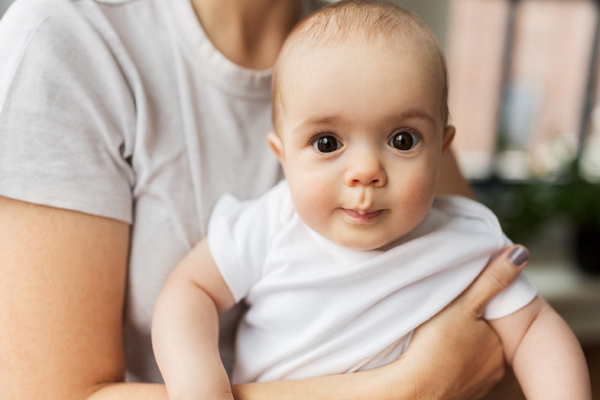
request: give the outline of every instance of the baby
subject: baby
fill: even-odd
[[[340,2],[322,9],[300,23],[287,40],[273,72],[273,116],[275,131],[267,137],[284,170],[287,179],[259,199],[243,202],[225,195],[214,208],[206,238],[198,244],[173,272],[158,300],[153,327],[154,350],[171,399],[232,399],[229,380],[218,354],[218,315],[243,300],[249,307],[239,326],[233,383],[297,379],[375,368],[397,359],[407,347],[413,331],[451,302],[478,276],[491,254],[509,243],[492,213],[482,205],[458,196],[434,196],[441,157],[453,139],[455,128],[448,125],[447,76],[443,54],[432,32],[412,14],[384,2]],[[570,329],[525,280],[519,279],[489,304],[484,315],[501,338],[508,363],[512,366],[528,399],[591,399],[589,376],[579,344]]]

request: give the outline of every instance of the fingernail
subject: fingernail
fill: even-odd
[[[508,260],[514,265],[518,267],[522,266],[529,258],[530,256],[529,252],[526,248],[521,246],[517,246],[516,248],[512,250],[508,256]]]

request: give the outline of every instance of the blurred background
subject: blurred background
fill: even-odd
[[[399,4],[416,12],[435,32],[446,52],[450,76],[450,103],[451,123],[457,127],[454,149],[463,172],[472,184],[479,199],[495,211],[509,237],[528,246],[533,254],[525,273],[540,292],[565,319],[576,333],[585,351],[594,387],[594,399],[600,399],[600,86],[600,65],[598,61],[600,26],[600,0],[394,0]],[[525,399],[509,375],[504,385],[490,396],[496,399]],[[0,16],[6,11],[13,0],[0,0]]]
[[[600,26],[600,0],[449,0],[445,27],[441,28],[450,74],[450,108],[452,122],[458,131],[454,146],[462,171],[472,183],[479,199],[496,212],[506,233],[512,240],[526,244],[532,252],[531,262],[525,273],[541,293],[565,319],[577,335],[584,348],[592,376],[594,399],[600,399],[600,98],[598,57]],[[524,398],[513,381],[493,398],[518,399]]]

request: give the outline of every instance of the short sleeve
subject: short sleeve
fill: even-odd
[[[468,270],[467,266],[472,265],[476,268],[472,270],[477,275],[469,275],[469,283],[480,274],[492,253],[513,244],[511,240],[504,233],[496,216],[489,208],[478,202],[459,196],[440,196],[435,203],[435,209],[443,210],[443,214],[451,216],[454,228],[450,231],[454,239],[448,243],[458,240],[456,245],[457,249],[450,250],[446,254],[451,254],[455,250],[470,252],[470,246],[473,251],[469,257],[452,257],[445,255],[444,260],[454,260],[450,265],[457,266],[456,272]],[[537,296],[537,290],[523,276],[519,276],[512,284],[500,293],[489,302],[484,312],[484,319],[498,319],[513,313],[528,305]]]
[[[484,318],[488,320],[497,319],[511,314],[526,306],[534,300],[537,294],[537,289],[521,274],[510,286],[500,293],[493,299],[488,304],[484,313]],[[503,233],[504,242],[504,246],[510,246],[514,243]]]
[[[131,134],[135,128],[135,107],[132,94],[116,57],[114,48],[70,1],[56,0],[18,0],[8,11],[0,22],[0,195],[34,203],[75,210],[116,219],[131,223],[133,172],[127,160],[133,144]]]
[[[281,215],[287,204],[291,202],[287,194],[287,185],[283,182],[262,196],[256,199],[245,201],[240,201],[230,195],[223,196],[217,203],[211,215],[209,222],[207,238],[211,253],[223,277],[237,302],[246,297],[253,285],[257,283],[263,275],[265,262],[270,245],[281,226]]]
[[[536,288],[529,283],[524,276],[519,276],[510,286],[500,293],[493,299],[488,304],[484,313],[484,318],[488,320],[497,319],[511,314],[526,306],[534,300],[537,294]]]

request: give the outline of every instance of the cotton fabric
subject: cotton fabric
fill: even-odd
[[[216,200],[226,191],[244,199],[261,194],[281,179],[281,170],[266,141],[266,134],[272,129],[270,87],[271,71],[253,71],[235,65],[216,50],[199,25],[189,0],[17,0],[0,21],[0,195],[24,201],[82,212],[118,220],[132,225],[124,323],[124,343],[128,380],[162,382],[151,348],[150,329],[154,303],[170,271],[205,234],[209,215]],[[223,352],[226,364],[231,362],[235,312],[223,318]],[[307,1],[304,6],[305,15],[317,6]]]
[[[406,348],[413,330],[441,310],[462,292],[480,273],[492,253],[509,243],[493,213],[483,205],[460,196],[438,196],[423,222],[411,232],[383,249],[364,251],[346,248],[319,235],[304,224],[294,209],[286,180],[258,199],[242,202],[228,195],[217,203],[209,224],[208,241],[212,255],[236,301],[244,301],[250,307],[239,326],[233,382],[243,382],[299,379],[369,369],[388,364],[399,357]],[[508,315],[531,303],[537,292],[522,276],[489,303],[484,316],[492,320]]]

